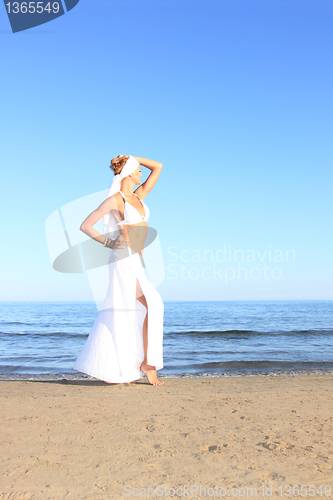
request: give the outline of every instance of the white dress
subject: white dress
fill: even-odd
[[[74,364],[73,369],[107,382],[120,383],[130,382],[145,376],[140,370],[140,366],[144,359],[143,325],[147,311],[146,307],[137,299],[137,280],[146,299],[148,310],[148,338],[147,363],[159,370],[163,368],[163,327],[164,305],[160,295],[145,273],[142,257],[126,245],[124,248],[112,250],[108,260],[109,282],[107,293],[102,307],[92,327],[91,331],[81,352]],[[149,210],[145,203],[140,200],[145,209],[145,216],[141,216],[137,210],[125,200],[124,220],[118,225],[132,224],[149,218]]]

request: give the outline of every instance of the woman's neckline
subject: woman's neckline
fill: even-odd
[[[141,204],[144,211],[144,215],[141,215],[138,209],[136,208],[130,203],[126,200],[126,198],[125,194],[121,191],[119,192],[125,196],[125,203],[127,202],[130,206],[136,210],[139,215],[142,218],[140,219],[145,219],[146,217],[146,210],[144,204],[143,206],[143,202],[139,196],[134,193],[133,194],[138,198],[139,198]]]

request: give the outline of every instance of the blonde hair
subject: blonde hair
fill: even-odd
[[[123,167],[129,158],[131,156],[127,155],[119,155],[119,156],[112,159],[111,162],[110,167],[112,171],[113,169],[114,175],[115,175],[119,174],[121,171]]]

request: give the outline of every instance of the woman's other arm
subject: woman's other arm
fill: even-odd
[[[90,237],[95,240],[103,244],[105,240],[106,236],[101,234],[92,227],[94,225],[106,214],[110,211],[118,223],[121,220],[120,217],[115,194],[107,199],[82,222],[80,229],[82,231]]]

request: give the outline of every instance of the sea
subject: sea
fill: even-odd
[[[277,376],[285,374],[304,375],[312,373],[325,375],[333,373],[333,300],[299,301],[164,301],[163,369],[158,371],[158,377],[192,377]],[[98,312],[95,302],[0,302],[0,380],[48,380],[95,379],[72,368],[88,336]]]

